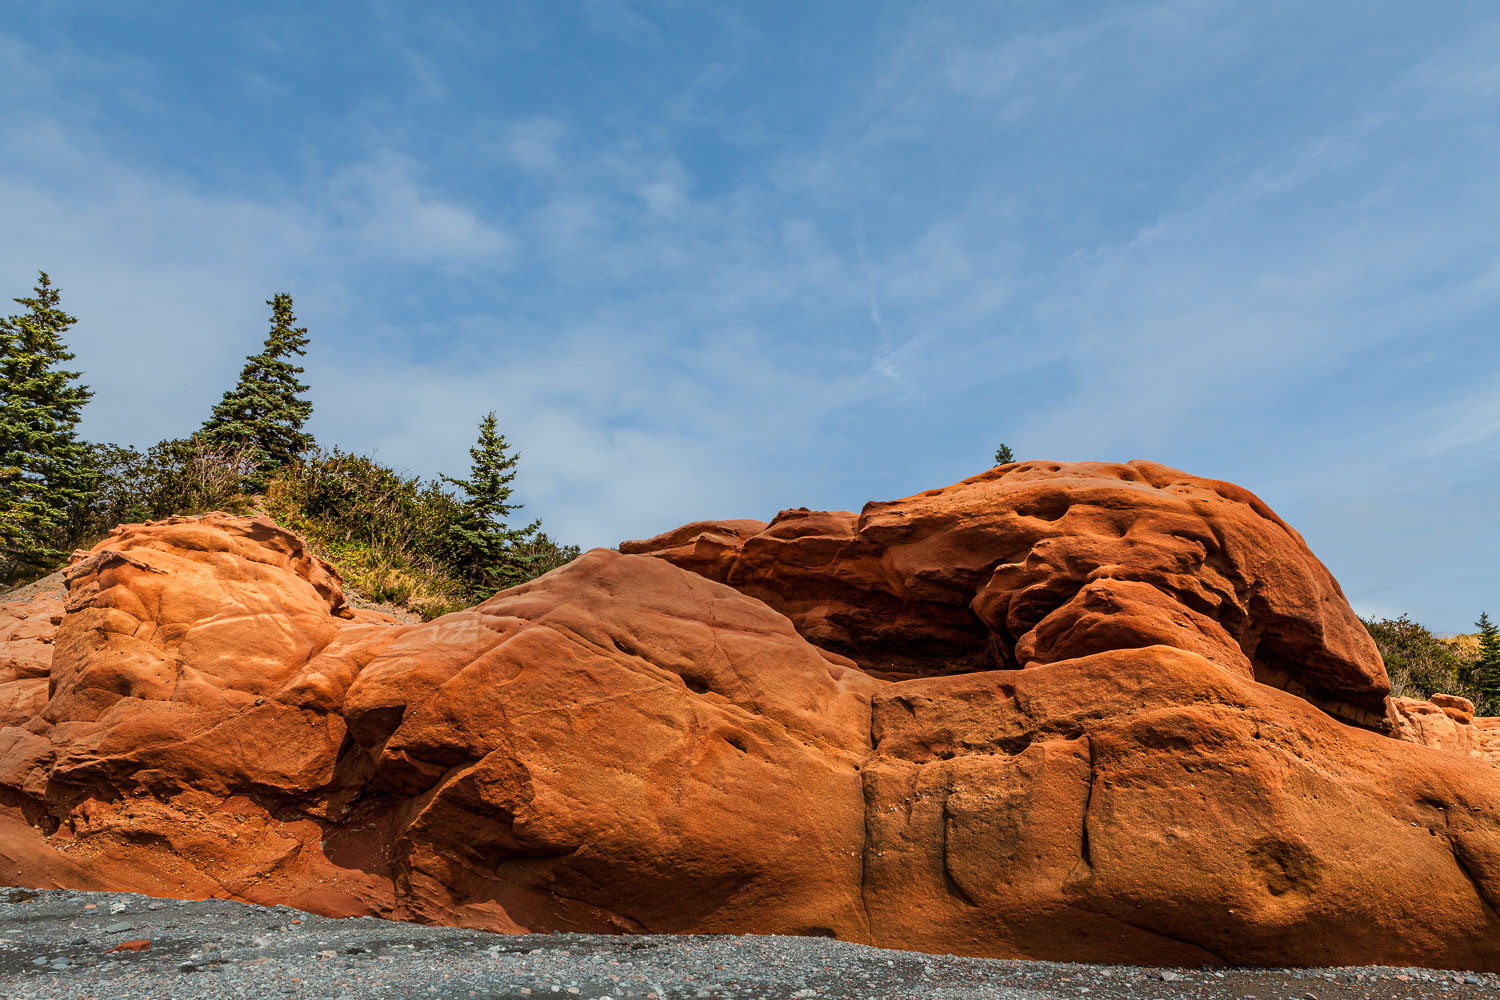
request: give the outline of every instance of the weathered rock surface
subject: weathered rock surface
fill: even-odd
[[[61,577],[41,581],[43,585],[26,588],[28,592],[0,603],[0,727],[23,724],[39,712],[46,700],[55,633],[63,618],[65,592]]]
[[[851,657],[869,672],[899,679],[1050,662],[1115,649],[1164,644],[1195,652],[1241,675],[1293,691],[1354,722],[1384,727],[1394,725],[1385,702],[1389,687],[1375,647],[1334,580],[1297,534],[1255,496],[1232,484],[1195,477],[1155,463],[1027,463],[1003,466],[949,487],[897,501],[867,504],[861,513],[785,510],[763,528],[756,522],[697,522],[650,540],[624,543],[622,552],[654,554],[756,597],[790,617],[808,640]]]
[[[366,913],[495,929],[829,934],[872,944],[986,955],[1196,964],[1390,963],[1500,969],[1500,773],[1452,735],[1486,727],[1456,704],[1389,706],[1381,661],[1329,575],[1296,534],[1247,492],[1154,465],[1021,464],[859,514],[788,511],[772,522],[696,523],[619,553],[601,550],[475,608],[423,624],[400,624],[348,609],[336,574],[270,521],[212,515],[122,528],[73,565],[41,703],[0,721],[0,882],[291,903],[328,914]]]
[[[1475,718],[1475,705],[1465,697],[1437,693],[1428,701],[1406,698],[1392,698],[1397,715],[1399,737],[1408,741],[1469,756],[1500,766],[1500,718]]]

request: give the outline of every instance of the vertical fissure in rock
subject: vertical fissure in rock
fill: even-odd
[[[1086,743],[1089,763],[1089,771],[1080,825],[1080,858],[1084,865],[1093,871],[1092,848],[1089,828],[1092,800],[1096,778],[1096,762],[1095,751],[1092,740],[1087,734],[1080,737]]]

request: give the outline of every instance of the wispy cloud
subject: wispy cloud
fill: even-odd
[[[493,407],[523,456],[521,499],[561,537],[605,544],[701,516],[766,515],[790,503],[845,507],[954,480],[984,465],[1001,439],[1027,456],[1161,459],[1262,490],[1304,532],[1364,606],[1438,610],[1496,588],[1421,554],[1462,547],[1500,560],[1500,541],[1475,540],[1497,485],[1493,323],[1500,315],[1500,207],[1491,195],[1500,146],[1495,20],[1171,1],[1084,10],[1055,5],[875,5],[853,19],[805,6],[776,17],[662,4],[421,12],[381,3],[328,47],[328,13],[287,7],[298,29],[285,39],[250,11],[232,31],[162,20],[111,45],[17,26],[0,39],[0,272],[21,292],[39,265],[53,270],[80,322],[75,341],[98,394],[86,417],[90,435],[143,443],[193,427],[262,336],[269,292],[291,290],[315,339],[308,360],[319,435],[425,474],[462,468],[475,420]],[[221,71],[153,56],[152,39],[192,28]],[[1410,525],[1398,582],[1369,553],[1399,525]]]

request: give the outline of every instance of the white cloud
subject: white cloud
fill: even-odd
[[[626,0],[585,0],[583,7],[584,17],[593,28],[628,44],[645,48],[654,48],[662,43],[662,32]]]
[[[339,244],[363,246],[368,254],[409,261],[459,263],[471,266],[503,266],[514,250],[513,240],[498,227],[481,219],[473,209],[423,189],[414,178],[419,169],[407,158],[386,151],[338,172],[329,184],[327,196],[336,225],[347,227],[348,232],[331,234]]]
[[[1485,379],[1411,390],[1403,418],[1388,418],[1341,381],[1385,350],[1408,352],[1494,314],[1500,287],[1500,229],[1487,172],[1458,168],[1497,149],[1483,113],[1496,96],[1483,35],[1440,49],[1332,111],[1218,123],[1201,88],[1232,101],[1228,70],[1269,42],[1248,7],[1179,1],[1073,16],[997,7],[924,7],[877,19],[875,49],[850,53],[839,86],[796,107],[756,107],[745,85],[774,86],[770,27],[728,24],[729,50],[671,77],[681,92],[626,111],[523,100],[474,118],[458,75],[415,39],[401,84],[408,111],[362,112],[335,141],[298,148],[295,171],[158,161],[109,120],[110,87],[131,89],[138,67],[88,64],[0,39],[5,115],[0,121],[0,211],[9,238],[0,247],[0,274],[27,283],[37,265],[52,268],[80,322],[75,343],[99,395],[88,414],[88,433],[143,443],[193,427],[265,332],[265,297],[289,289],[315,339],[308,363],[321,437],[424,474],[463,469],[477,418],[492,407],[523,457],[520,496],[557,536],[596,545],[705,516],[767,516],[784,505],[845,506],[933,486],[978,470],[1002,439],[1029,455],[1167,459],[1262,490],[1355,580],[1380,575],[1357,551],[1366,536],[1440,505],[1444,524],[1476,524],[1468,507],[1387,488],[1382,447],[1406,454],[1442,493],[1500,431]],[[596,30],[661,53],[670,11],[601,2],[587,12]],[[477,57],[487,44],[447,23],[444,43]],[[1413,533],[1418,550],[1443,545],[1445,526]],[[1399,599],[1364,586],[1368,607],[1397,606]],[[1448,157],[1429,155],[1442,142],[1468,144]]]
[[[514,124],[507,129],[504,144],[505,151],[509,159],[527,170],[544,173],[556,170],[562,164],[558,147],[565,135],[565,129],[560,122],[549,118],[536,118]]]

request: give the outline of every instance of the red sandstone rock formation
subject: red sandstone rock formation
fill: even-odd
[[[1402,739],[1484,760],[1500,767],[1500,718],[1475,718],[1475,705],[1466,698],[1444,694],[1435,694],[1430,701],[1405,698],[1392,699],[1398,722],[1398,735]]]
[[[900,678],[1032,665],[1109,650],[1164,644],[1198,653],[1236,673],[1301,694],[1344,718],[1382,728],[1393,724],[1384,700],[1390,688],[1373,643],[1329,574],[1298,535],[1257,498],[1233,484],[1194,477],[1154,463],[1027,463],[1003,466],[955,485],[897,501],[867,504],[861,513],[786,510],[771,522],[697,522],[650,540],[624,543],[621,552],[654,554],[758,598],[790,617],[807,639],[851,657],[869,672]]]
[[[25,598],[0,603],[0,727],[23,724],[37,714],[46,702],[54,635],[65,614],[60,587],[46,586]]]
[[[45,692],[0,717],[0,881],[292,903],[327,913],[367,913],[502,929],[823,933],[890,946],[991,955],[1178,963],[1395,963],[1500,969],[1500,771],[1437,738],[1390,739],[1424,712],[1386,708],[1384,668],[1331,578],[1296,535],[1247,492],[1148,464],[1056,466],[1027,462],[857,515],[789,512],[771,522],[698,523],[619,553],[600,550],[468,611],[406,626],[347,610],[337,576],[271,522],[214,515],[122,528],[73,565]]]

